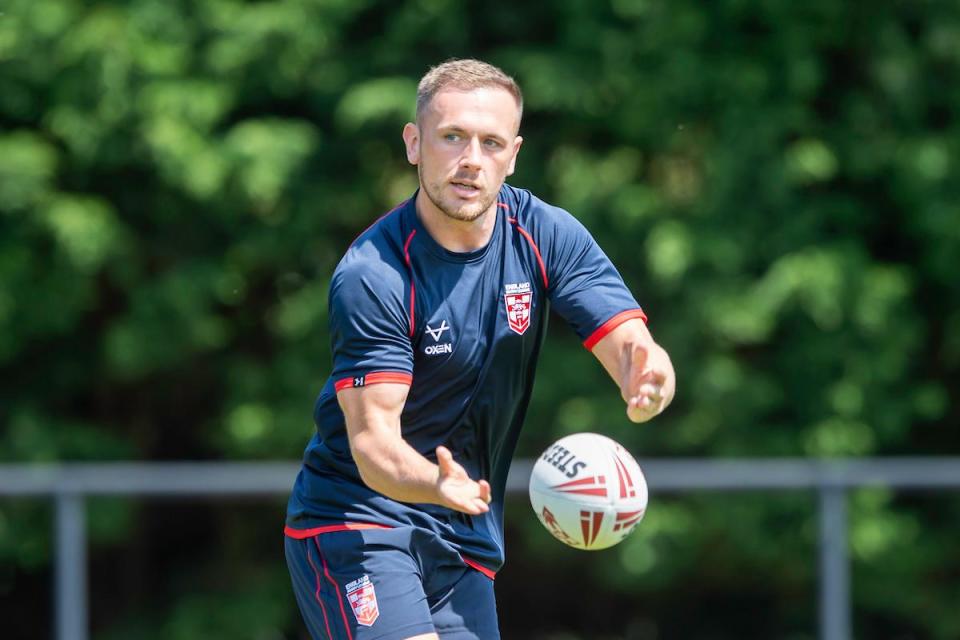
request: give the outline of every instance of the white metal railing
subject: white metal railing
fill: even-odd
[[[710,491],[815,490],[819,495],[819,636],[821,640],[851,640],[851,612],[846,503],[847,490],[878,485],[900,490],[939,490],[960,488],[960,457],[813,460],[809,459],[761,459],[739,460],[688,459],[639,459],[652,494],[671,492]],[[15,464],[0,465],[0,496],[53,497],[56,506],[55,529],[56,538],[55,577],[56,640],[88,640],[85,497],[99,495],[128,496],[274,496],[289,493],[300,464],[291,462],[233,463],[228,462],[180,463],[117,463],[41,465]],[[508,492],[525,492],[533,461],[517,460],[511,468],[507,486]]]

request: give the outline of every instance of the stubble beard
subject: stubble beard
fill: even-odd
[[[483,216],[491,207],[495,199],[496,194],[485,193],[475,202],[457,206],[442,197],[444,183],[432,183],[424,180],[422,165],[418,165],[417,168],[421,184],[428,198],[438,210],[451,219],[464,222],[472,222]]]

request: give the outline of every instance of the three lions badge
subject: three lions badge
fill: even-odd
[[[532,289],[529,282],[505,285],[505,302],[509,329],[522,336],[529,327],[532,304]]]
[[[372,626],[379,616],[378,604],[374,586],[367,574],[345,585],[346,595],[358,623],[363,626]]]

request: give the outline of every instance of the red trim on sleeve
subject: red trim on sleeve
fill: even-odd
[[[414,337],[415,327],[415,286],[411,261],[409,251],[409,247],[412,240],[416,233],[416,228],[409,233],[404,246],[405,261],[409,271],[411,285],[410,294],[409,330],[410,337]]]
[[[641,309],[634,309],[619,313],[608,320],[591,334],[582,344],[586,349],[591,350],[601,340],[618,326],[629,320],[638,318],[643,320],[646,324],[648,318]]]
[[[370,523],[361,523],[347,522],[341,524],[329,525],[307,529],[295,529],[289,526],[284,526],[284,534],[288,537],[299,540],[308,538],[327,533],[346,531],[351,531],[373,529],[390,529],[390,526]]]
[[[497,202],[497,207],[503,208],[505,210],[509,210],[509,206],[506,204],[501,202]]]
[[[338,392],[346,388],[367,386],[380,383],[397,383],[401,384],[412,385],[412,374],[401,372],[382,371],[369,373],[364,375],[344,378],[335,382],[335,391]]]
[[[493,571],[485,567],[476,561],[469,558],[465,556],[461,555],[461,558],[465,564],[478,571],[490,579],[494,581],[496,573]]]
[[[400,372],[376,372],[365,375],[365,384],[390,383],[396,383],[412,385],[412,374]]]
[[[537,245],[530,234],[522,227],[518,223],[516,218],[510,217],[509,216],[508,221],[515,226],[518,232],[528,241],[532,248],[540,268],[545,289],[549,287],[549,285],[546,268],[541,254]]]

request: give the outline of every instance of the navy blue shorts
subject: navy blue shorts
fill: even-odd
[[[444,640],[496,640],[500,639],[492,578],[466,563],[460,555],[430,532],[412,527],[347,529],[338,527],[323,527],[320,534],[304,537],[313,531],[297,532],[288,529],[285,543],[286,557],[298,605],[313,640],[401,640],[417,635],[435,632]]]

